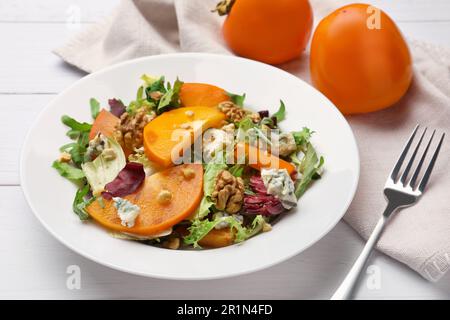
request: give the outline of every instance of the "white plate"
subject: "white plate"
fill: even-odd
[[[56,97],[42,112],[28,133],[21,155],[21,183],[27,200],[34,213],[51,234],[71,249],[92,260],[112,268],[140,275],[170,279],[214,279],[248,273],[268,267],[294,256],[313,244],[329,232],[342,217],[354,196],[359,176],[359,157],[354,137],[348,123],[331,102],[319,92],[301,80],[277,68],[250,60],[228,56],[189,53],[155,56],[138,59],[116,65],[85,77]],[[280,124],[283,130],[299,130],[305,125],[315,131],[313,142],[318,152],[325,157],[325,171],[322,179],[314,183],[301,199],[296,210],[282,217],[271,232],[261,234],[241,244],[219,249],[199,251],[176,251],[157,248],[110,237],[104,230],[92,222],[82,223],[72,211],[71,206],[76,187],[58,174],[50,165],[59,155],[58,148],[69,141],[65,134],[67,129],[60,121],[61,115],[66,114],[83,121],[91,121],[89,99],[95,96],[104,106],[110,97],[120,98],[127,102],[133,99],[140,82],[139,77],[144,73],[155,75],[165,75],[170,82],[178,77],[186,82],[203,82],[217,85],[231,92],[247,94],[246,104],[256,109],[268,109],[273,113],[278,107],[281,98],[287,106],[287,119]]]

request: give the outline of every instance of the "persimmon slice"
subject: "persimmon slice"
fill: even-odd
[[[182,150],[190,146],[193,142],[193,138],[199,137],[202,132],[211,127],[218,127],[223,124],[226,115],[215,108],[198,106],[194,107],[179,108],[164,113],[157,117],[146,125],[144,129],[144,149],[147,156],[150,160],[165,167],[173,165],[178,155],[177,150]]]
[[[110,230],[144,236],[157,234],[162,231],[170,228],[191,215],[198,206],[201,200],[203,193],[203,169],[201,164],[186,164],[166,169],[147,177],[137,191],[132,194],[123,197],[123,198],[140,207],[140,212],[135,221],[135,225],[131,228],[122,225],[119,216],[112,200],[103,200],[104,207],[99,201],[94,200],[86,209],[90,216],[101,225]],[[158,196],[162,190],[166,190],[170,192],[172,196],[170,201],[162,203],[158,201]],[[190,175],[185,174],[189,171]]]
[[[235,157],[237,161],[244,155],[247,159],[249,166],[258,170],[265,169],[286,169],[290,175],[296,170],[295,166],[288,162],[264,150],[259,149],[246,143],[241,142],[236,145],[235,152]]]
[[[220,103],[231,99],[225,90],[213,85],[201,83],[184,83],[181,88],[180,93],[180,101],[182,107],[203,106],[208,107],[215,107]]]
[[[102,109],[97,116],[93,124],[89,135],[89,139],[91,140],[96,136],[98,132],[100,132],[104,135],[110,137],[112,137],[115,129],[115,127],[119,122],[121,120],[110,112],[104,109]]]

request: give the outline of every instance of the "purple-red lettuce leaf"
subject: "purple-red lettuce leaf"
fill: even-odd
[[[143,165],[140,163],[132,162],[128,162],[125,166],[119,173],[115,179],[109,183],[105,185],[105,191],[101,195],[106,199],[110,199],[113,197],[122,197],[135,192],[145,179],[145,174]]]

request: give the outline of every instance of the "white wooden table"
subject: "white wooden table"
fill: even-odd
[[[324,238],[311,248],[288,261],[266,270],[235,278],[213,281],[189,282],[169,281],[144,278],[115,271],[85,259],[65,247],[44,230],[28,208],[19,185],[18,162],[21,147],[26,131],[40,110],[59,92],[84,75],[80,72],[66,65],[49,51],[64,42],[77,30],[67,23],[68,17],[76,17],[79,13],[81,27],[97,20],[107,13],[119,0],[92,1],[88,0],[1,0],[0,6],[0,164],[0,298],[46,299],[51,298],[72,299],[113,298],[184,299],[189,298],[242,299],[246,298],[263,299],[327,299],[340,282],[363,246],[363,242],[353,230],[342,222]],[[372,2],[382,8],[394,18],[407,36],[431,42],[450,46],[450,0],[379,0]],[[428,282],[406,267],[376,252],[371,263],[377,266],[380,274],[380,286],[372,287],[364,278],[356,298],[398,298],[402,299],[433,298],[450,298],[450,275],[435,284]],[[66,285],[67,269],[71,265],[78,265],[81,269],[81,290],[69,290]]]

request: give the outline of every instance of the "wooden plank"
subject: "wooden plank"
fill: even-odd
[[[2,59],[0,59],[0,93],[58,93],[85,74],[62,62],[62,60],[51,52],[51,50],[67,41],[76,31],[66,28],[64,25],[47,23],[37,24],[20,23],[16,24],[0,23],[0,37],[6,45],[2,46]]]
[[[328,299],[343,277],[362,247],[362,241],[347,225],[342,222],[319,242],[304,252],[285,262],[265,270],[242,276],[222,280],[204,281],[167,281],[130,275],[104,267],[82,257],[68,249],[51,236],[33,216],[24,199],[19,187],[4,187],[0,188],[0,219],[2,223],[0,242],[7,245],[0,246],[0,255],[2,259],[0,266],[0,299],[29,299],[115,299],[119,298],[152,299],[237,299]],[[381,288],[374,290],[367,289],[366,279],[362,279],[357,298],[361,299],[380,298],[407,298],[442,299],[450,297],[450,282],[447,277],[438,285],[434,285],[419,277],[413,272],[386,258],[379,259],[376,254],[371,263],[379,265],[382,277]],[[70,290],[66,288],[67,270],[69,265],[78,265],[81,271],[81,290]]]
[[[112,8],[118,4],[120,0],[98,0],[94,1],[90,0],[47,0],[43,1],[29,0],[2,0],[0,3],[0,22],[54,22],[72,24],[79,22],[92,22],[97,21],[108,14]]]
[[[2,0],[0,3],[0,22],[44,22],[71,23],[75,21],[88,22],[92,22],[97,21],[108,14],[119,2],[119,0],[98,0],[94,1],[90,0],[47,0],[43,1],[29,0]],[[394,19],[398,21],[450,21],[450,1],[446,0],[373,0],[369,2],[379,7],[384,10]],[[216,0],[212,0],[212,6]]]
[[[0,177],[0,185],[19,185],[19,160],[21,148],[26,134],[30,126],[38,114],[55,95],[16,95],[0,95]]]
[[[62,25],[49,23],[35,24],[5,24],[0,23],[0,38],[9,45],[2,47],[2,58],[0,62],[0,93],[58,93],[85,74],[73,68],[62,62],[60,58],[51,53],[51,50],[67,41],[69,37],[73,35],[74,31],[66,28]],[[406,36],[444,45],[450,46],[450,22],[422,23],[399,23],[400,27]]]

